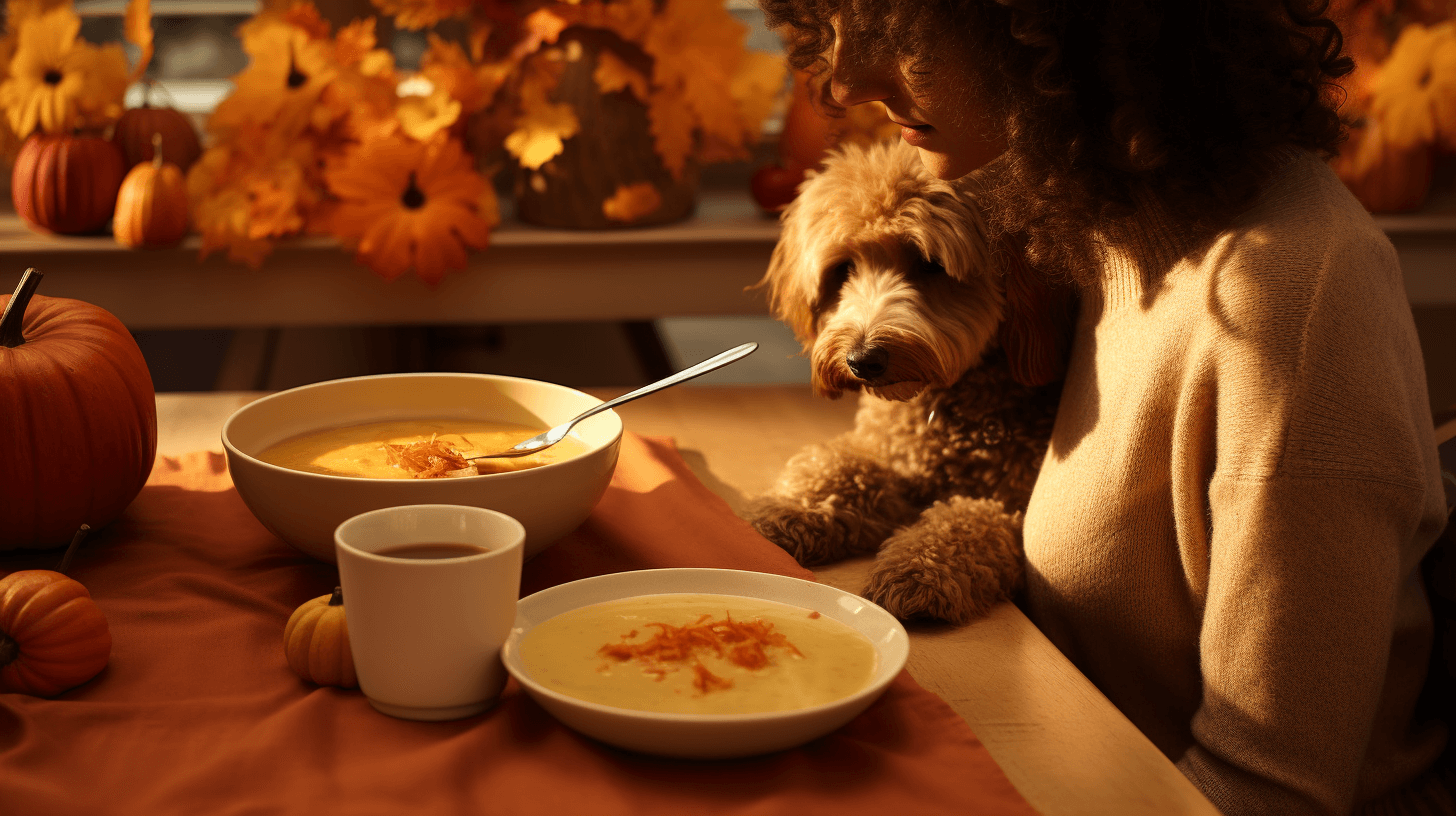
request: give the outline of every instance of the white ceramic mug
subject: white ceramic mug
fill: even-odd
[[[374,708],[390,716],[418,720],[449,720],[477,714],[494,704],[507,678],[498,653],[512,628],[519,591],[525,532],[518,520],[494,510],[456,505],[410,505],[380,509],[354,516],[337,526],[335,546],[352,654],[361,689]],[[420,544],[471,545],[484,550],[452,557],[422,558],[380,553]]]

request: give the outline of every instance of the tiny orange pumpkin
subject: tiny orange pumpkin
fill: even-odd
[[[188,196],[185,178],[177,165],[164,161],[160,134],[153,134],[154,152],[150,162],[138,164],[129,171],[122,183],[117,197],[113,225],[114,236],[119,243],[130,248],[161,248],[179,243],[188,231]]]
[[[319,685],[354,688],[358,685],[349,642],[341,587],[336,587],[331,595],[323,595],[305,602],[292,613],[285,627],[284,636],[285,652],[290,668],[302,678]]]
[[[0,692],[16,692],[45,697],[53,696],[83,683],[98,674],[108,664],[112,642],[107,620],[83,585],[59,572],[48,570],[23,570],[0,578]]]

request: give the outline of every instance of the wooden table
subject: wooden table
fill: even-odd
[[[919,683],[941,696],[967,721],[1026,799],[1044,815],[1101,814],[1108,816],[1218,814],[1214,807],[1012,604],[1002,604],[986,618],[963,627],[912,627],[909,671]],[[687,385],[617,408],[628,429],[640,434],[673,437],[689,465],[703,482],[738,511],[747,498],[767,489],[788,457],[803,444],[829,438],[850,427],[855,404],[849,399],[833,402],[817,399],[803,386],[696,387]],[[220,428],[227,415],[259,393],[159,394],[158,399],[159,455],[174,455],[193,450],[221,450]],[[870,561],[861,559],[815,570],[820,581],[855,592],[862,588]],[[628,389],[587,389],[606,399]]]

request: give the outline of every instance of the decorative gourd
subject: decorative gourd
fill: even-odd
[[[65,134],[36,133],[26,140],[17,154],[12,175],[12,198],[17,213],[31,226],[61,234],[84,234],[98,231],[110,221],[125,168],[120,150],[110,142],[100,137]]]
[[[113,223],[113,232],[118,243],[131,248],[158,248],[171,246],[182,240],[188,229],[188,198],[185,179],[181,170],[175,165],[164,161],[165,150],[160,135],[154,135],[155,151],[150,161],[138,164],[130,170],[120,186]]]
[[[1398,146],[1389,141],[1379,120],[1369,116],[1359,125],[1351,128],[1349,137],[1331,164],[1336,173],[1360,202],[1372,213],[1389,213],[1410,211],[1419,208],[1426,201],[1434,175],[1434,148],[1428,144]]]
[[[107,620],[83,585],[59,571],[43,570],[23,570],[0,578],[0,692],[50,697],[86,682],[100,672],[108,664],[112,642]],[[66,562],[87,531],[84,525],[76,534],[60,568],[64,570]]]
[[[0,422],[0,451],[5,452],[0,470],[0,551],[63,545],[81,524],[99,527],[115,519],[137,495],[151,471],[157,444],[155,395],[146,362],[126,326],[102,308],[78,300],[33,296],[43,275],[28,269],[12,297],[0,299]]]
[[[294,672],[304,679],[319,685],[353,688],[358,685],[350,648],[341,588],[337,586],[332,594],[317,597],[304,603],[293,612],[285,627],[284,638],[287,661]]]
[[[125,110],[115,124],[112,140],[122,152],[126,168],[151,161],[155,153],[154,138],[159,136],[168,161],[178,166],[184,174],[201,154],[202,149],[195,127],[187,115],[173,108],[144,106]]]

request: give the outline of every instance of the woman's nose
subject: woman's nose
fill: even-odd
[[[895,88],[893,72],[889,70],[884,60],[872,57],[862,48],[858,48],[841,37],[834,43],[830,75],[830,94],[836,104],[846,107],[867,102],[889,100],[894,94]]]

